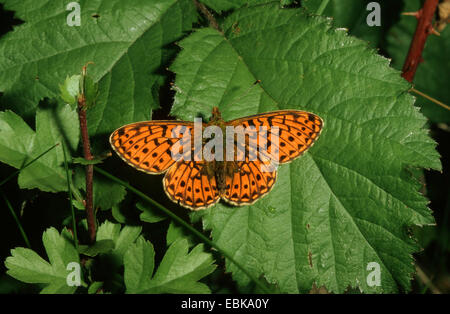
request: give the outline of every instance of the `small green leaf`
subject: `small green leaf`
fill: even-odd
[[[73,206],[77,209],[80,210],[85,210],[85,208],[84,204],[80,201],[73,199],[72,202]]]
[[[63,101],[69,104],[74,108],[76,108],[73,106],[77,104],[77,97],[79,93],[79,87],[81,75],[74,75],[70,77],[67,77],[64,83],[65,84],[60,85],[61,99],[62,97]]]
[[[126,221],[126,216],[122,213],[122,209],[120,205],[116,204],[117,205],[113,205],[112,208],[111,212],[115,220],[120,223],[125,223]]]
[[[98,241],[106,240],[110,240],[114,242],[114,247],[110,254],[114,259],[117,265],[121,265],[123,262],[123,257],[125,253],[131,244],[137,239],[141,232],[142,227],[138,226],[125,226],[121,229],[121,224],[115,224],[106,220],[98,229],[96,239]]]
[[[176,224],[175,222],[171,221],[169,225],[166,237],[166,243],[168,246],[170,245],[179,239],[185,239],[188,241],[189,247],[191,247],[197,243],[192,235],[193,234],[188,233],[185,228]]]
[[[167,219],[167,216],[161,213],[159,210],[155,209],[149,204],[145,202],[138,202],[136,205],[137,208],[143,212],[140,215],[140,220],[146,222],[150,223],[154,223]]]
[[[88,109],[92,107],[94,104],[96,100],[98,93],[98,84],[94,82],[93,78],[91,76],[87,75],[83,77],[84,79],[84,90],[86,105]]]
[[[126,191],[125,187],[109,180],[103,176],[94,175],[93,183],[94,203],[94,208],[99,208],[103,210],[107,210],[120,203],[124,199],[127,192]],[[83,167],[77,167],[75,170],[74,178],[73,180],[76,187],[81,189],[85,191],[86,182],[85,177],[85,171]]]
[[[101,240],[97,241],[92,245],[91,246],[85,245],[79,245],[78,250],[79,253],[85,255],[92,257],[94,257],[98,255],[98,254],[102,254],[107,253],[111,251],[115,248],[115,244],[113,240],[107,239],[105,240]]]
[[[88,290],[88,294],[96,294],[100,288],[101,289],[103,286],[103,282],[98,282],[97,281],[93,282],[89,287]]]
[[[11,250],[11,256],[6,259],[5,266],[8,268],[7,273],[14,278],[27,283],[40,283],[45,284],[45,288],[40,293],[74,293],[77,288],[76,286],[69,286],[67,283],[67,276],[72,272],[66,268],[70,263],[74,262],[79,264],[79,256],[73,244],[68,238],[71,235],[64,229],[61,234],[54,228],[49,228],[43,234],[43,243],[48,256],[49,262],[45,261],[36,253],[32,250],[20,247]]]
[[[209,293],[210,291],[206,285],[198,281],[212,272],[215,268],[211,254],[203,252],[203,245],[198,245],[189,252],[188,240],[184,239],[180,239],[176,241],[170,246],[153,277],[152,276],[154,265],[154,252],[152,244],[140,237],[129,249],[126,253],[124,259],[124,264],[125,268],[124,277],[127,293]]]
[[[88,160],[82,157],[76,157],[72,159],[74,164],[88,165],[92,164],[93,165],[97,164],[102,163],[104,158],[95,158],[91,160]]]

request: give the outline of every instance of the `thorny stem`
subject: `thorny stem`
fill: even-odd
[[[432,20],[438,4],[438,0],[427,0],[424,4],[422,10],[421,8],[417,15],[418,17],[418,22],[415,33],[410,46],[409,51],[402,70],[402,75],[407,81],[412,82],[417,69],[418,65],[422,60],[422,52],[424,48],[427,37],[432,33]]]
[[[197,8],[205,17],[208,20],[211,27],[222,33],[222,31],[219,26],[213,15],[207,8],[204,4],[201,3],[196,0],[193,0],[194,3]]]
[[[95,242],[96,234],[96,230],[95,217],[93,205],[93,164],[87,164],[85,169],[86,177],[86,204],[85,204],[89,238],[90,242],[93,243]],[[83,80],[82,89],[81,93],[78,98],[78,110],[82,140],[84,157],[87,160],[92,160],[93,158],[92,154],[91,154],[89,137],[87,125],[86,112],[86,100],[84,92],[85,90],[84,82],[84,78],[86,75],[86,66],[83,67],[82,80]]]

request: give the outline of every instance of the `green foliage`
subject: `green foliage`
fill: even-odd
[[[41,291],[41,293],[74,293],[77,287],[73,286],[68,286],[66,281],[70,271],[66,269],[68,264],[74,262],[79,264],[79,256],[72,242],[72,235],[65,229],[60,233],[54,228],[49,228],[43,234],[42,239],[49,261],[44,260],[36,253],[32,250],[20,247],[11,250],[11,256],[6,259],[5,264],[8,269],[7,273],[11,276],[26,283],[41,283],[47,285]]]
[[[411,275],[414,271],[411,254],[419,248],[404,230],[405,225],[434,223],[424,197],[418,193],[418,186],[404,170],[405,165],[440,169],[439,155],[434,151],[434,144],[423,127],[426,121],[413,107],[413,97],[407,94],[409,86],[397,72],[388,67],[388,61],[367,48],[365,43],[349,36],[343,31],[331,30],[328,20],[320,17],[310,17],[297,10],[280,10],[276,4],[239,10],[226,19],[223,25],[225,37],[213,29],[200,29],[180,43],[182,50],[171,68],[177,75],[176,82],[177,90],[172,113],[181,119],[190,119],[198,113],[208,116],[213,105],[218,105],[226,120],[276,109],[300,109],[312,111],[323,118],[325,127],[316,145],[301,158],[279,169],[278,181],[270,195],[251,206],[232,208],[222,204],[200,213],[206,229],[212,229],[213,240],[230,253],[257,276],[263,273],[270,283],[278,282],[282,292],[307,292],[314,282],[334,292],[343,292],[350,286],[371,292],[392,292],[409,289]],[[383,286],[370,288],[366,282],[368,262],[378,262],[381,268]],[[228,269],[239,284],[246,286],[250,280],[229,262]],[[257,79],[262,81],[243,97],[235,99]]]
[[[417,178],[423,168],[442,170],[439,156],[425,126],[427,121],[414,105],[414,97],[407,93],[411,86],[372,47],[383,45],[388,26],[369,29],[365,23],[366,1],[357,2],[331,0],[323,15],[334,17],[334,21],[314,14],[322,1],[305,0],[301,9],[296,1],[240,0],[200,1],[213,10],[223,32],[206,26],[209,22],[198,14],[192,0],[81,1],[81,27],[66,26],[65,1],[0,0],[26,22],[0,38],[0,104],[5,111],[0,111],[0,162],[18,169],[56,143],[60,145],[20,172],[18,183],[21,189],[35,188],[45,192],[68,191],[62,145],[71,156],[69,177],[78,219],[84,216],[85,165],[95,163],[125,179],[179,215],[185,215],[186,211],[168,200],[161,187],[161,177],[144,177],[116,158],[85,160],[81,156],[80,133],[76,105],[80,90],[86,92],[89,134],[96,155],[107,155],[109,133],[124,124],[150,119],[152,112],[161,105],[173,117],[191,121],[197,116],[210,118],[212,106],[218,106],[225,120],[281,109],[309,110],[324,119],[324,129],[316,144],[300,158],[289,164],[280,166],[276,185],[268,195],[251,206],[233,207],[222,202],[206,211],[194,212],[186,219],[203,229],[221,249],[213,255],[187,229],[172,221],[157,208],[128,194],[124,186],[96,173],[94,177],[94,206],[98,221],[96,243],[87,245],[85,221],[79,225],[81,243],[75,249],[72,237],[66,229],[59,233],[53,227],[44,232],[43,239],[49,263],[31,249],[15,248],[5,262],[9,275],[23,282],[44,285],[43,293],[116,293],[210,293],[213,288],[207,284],[215,267],[215,258],[228,254],[272,293],[304,293],[322,285],[330,292],[342,293],[354,288],[371,293],[409,291],[414,267],[412,254],[421,249],[410,232],[418,227],[435,224]],[[430,39],[428,57],[432,65],[419,67],[416,87],[445,101],[448,93],[444,80],[431,84],[431,74],[446,77],[446,67],[441,68],[447,44]],[[231,273],[239,292],[259,292],[244,271],[227,258],[223,269],[216,271]],[[405,31],[397,42],[392,39],[403,26],[403,18],[391,32],[389,44],[397,69],[403,58],[412,34]],[[66,285],[67,263],[80,261],[79,254],[83,256],[83,287],[78,289]],[[369,286],[366,281],[370,261],[381,266],[381,286]],[[78,75],[89,61],[89,78]],[[167,92],[175,73],[174,95]],[[108,221],[111,216],[119,223]]]
[[[124,276],[128,294],[129,293],[210,293],[209,288],[204,284],[197,281],[211,273],[214,269],[212,256],[208,253],[203,252],[203,245],[197,245],[188,253],[189,248],[187,240],[181,239],[174,242],[169,248],[154,275],[152,277],[154,266],[154,254],[153,246],[142,238],[140,238],[130,248],[126,253],[124,259],[125,272]]]
[[[107,210],[120,203],[125,198],[126,192],[124,187],[105,178],[101,176],[94,176],[94,184],[93,188],[94,198],[94,207],[99,208],[103,210]],[[74,174],[74,185],[81,190],[85,191],[86,182],[84,169],[77,167]]]
[[[71,105],[72,105],[74,109],[77,102],[77,97],[79,94],[80,88],[80,81],[81,75],[74,75],[70,77],[67,77],[65,81],[64,80],[64,84],[60,85],[60,91],[62,100],[67,103]]]
[[[272,0],[199,0],[210,8],[219,13],[223,11],[228,11],[233,9],[237,9],[246,6],[252,6],[272,2],[276,2]],[[295,0],[278,0],[279,6],[291,4]]]
[[[373,0],[330,0],[323,13],[324,16],[328,16],[333,18],[333,27],[347,28],[350,34],[368,42],[372,48],[384,46],[384,38],[392,23],[398,8],[402,5],[401,1],[383,0],[376,1],[380,6],[380,10],[381,26],[369,26],[366,21],[368,14],[373,10],[367,10],[367,5]],[[312,13],[316,12],[323,0],[305,0],[301,2],[307,10]]]
[[[121,230],[121,225],[112,223],[106,220],[102,225],[98,227],[96,240],[99,241],[105,240],[109,240],[114,243],[114,247],[110,253],[116,261],[118,265],[122,265],[124,256],[130,245],[136,241],[142,230],[140,226],[124,226]]]
[[[5,9],[16,11],[16,16],[27,22],[0,38],[0,90],[4,93],[2,100],[4,108],[10,108],[20,115],[27,118],[33,116],[39,100],[45,97],[58,97],[60,85],[68,75],[79,73],[81,68],[88,62],[94,62],[89,67],[89,73],[99,85],[99,95],[94,108],[88,112],[90,135],[108,133],[113,129],[130,122],[149,119],[152,110],[159,107],[158,95],[151,92],[161,85],[164,78],[159,71],[173,56],[175,51],[170,44],[189,31],[196,18],[195,8],[191,0],[159,0],[153,1],[141,0],[123,1],[119,0],[103,1],[81,0],[81,27],[69,27],[66,23],[66,1],[49,1],[21,0],[19,1],[5,1]]]
[[[167,245],[169,245],[180,239],[180,238],[185,239],[188,241],[189,247],[193,246],[195,243],[195,238],[187,232],[187,230],[181,226],[178,225],[172,221],[169,226],[167,231],[166,240]]]
[[[19,169],[25,164],[33,159],[55,144],[60,143],[69,147],[69,151],[76,151],[79,140],[79,124],[76,111],[68,105],[61,105],[50,102],[43,102],[37,110],[36,115],[36,131],[34,131],[24,122],[20,116],[11,111],[0,112],[0,161]],[[28,189],[34,188],[38,188],[43,191],[56,192],[67,190],[66,177],[64,167],[64,159],[62,147],[57,147],[46,154],[20,173],[18,181],[20,187]]]

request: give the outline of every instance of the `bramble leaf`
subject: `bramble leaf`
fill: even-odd
[[[66,11],[67,1],[3,0],[5,9],[15,11],[17,17],[26,22],[0,38],[0,91],[4,93],[1,100],[4,107],[13,109],[16,113],[27,119],[34,115],[38,101],[45,97],[56,98],[59,94],[59,84],[69,75],[79,72],[86,63],[93,62],[88,69],[89,74],[99,85],[99,96],[96,101],[96,105],[88,111],[89,135],[109,133],[116,128],[132,121],[149,120],[151,111],[159,107],[157,91],[163,80],[164,67],[173,56],[175,49],[171,44],[190,30],[197,17],[194,5],[191,0],[134,0],[128,1],[114,0],[103,2],[82,0],[78,1],[81,8],[81,25],[72,27],[67,24],[67,18],[70,11]]]
[[[280,9],[276,3],[238,10],[226,18],[222,25],[224,35],[212,29],[198,30],[179,43],[182,50],[170,69],[176,73],[176,93],[172,114],[183,120],[191,120],[198,115],[209,117],[213,106],[219,106],[225,120],[278,109],[297,109],[311,111],[324,119],[324,129],[316,144],[300,158],[279,168],[278,181],[271,192],[253,205],[236,208],[222,203],[210,209],[192,214],[194,220],[202,217],[204,228],[212,230],[213,240],[243,265],[256,277],[263,275],[269,283],[277,284],[281,292],[309,292],[314,283],[332,292],[344,292],[350,285],[366,292],[392,292],[409,289],[411,276],[414,271],[412,255],[419,247],[406,231],[409,226],[434,224],[434,220],[427,206],[427,199],[418,192],[420,187],[407,168],[442,168],[434,144],[424,127],[426,120],[413,106],[414,98],[408,94],[409,84],[401,78],[399,72],[390,68],[388,60],[378,55],[362,41],[348,35],[345,31],[332,29],[329,20],[318,16],[310,16],[300,9]],[[368,285],[367,278],[370,272],[367,268],[372,261],[380,266],[381,286]],[[241,287],[251,282],[235,265],[227,261],[227,268]],[[262,80],[255,87],[251,87],[256,80]]]
[[[239,8],[244,6],[248,6],[262,4],[270,2],[275,2],[272,0],[199,0],[203,3],[218,13],[221,13],[222,11],[226,11]],[[293,2],[295,0],[279,0],[279,5],[287,5]]]

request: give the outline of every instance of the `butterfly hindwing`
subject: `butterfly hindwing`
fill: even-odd
[[[246,205],[251,204],[270,192],[276,181],[277,173],[275,168],[264,163],[259,160],[251,161],[246,160],[246,161],[237,162],[236,171],[233,173],[226,176],[226,189],[225,194],[221,197],[228,202],[235,205]]]
[[[180,160],[172,167],[166,173],[163,180],[164,190],[171,200],[185,207],[195,210],[203,209],[214,205],[219,199],[219,195],[216,181],[214,176],[211,177],[207,175],[205,170],[206,162],[202,161],[188,161]]]

